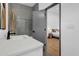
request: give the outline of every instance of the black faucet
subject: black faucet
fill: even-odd
[[[7,40],[11,39],[10,38],[10,31],[8,31],[7,36]]]

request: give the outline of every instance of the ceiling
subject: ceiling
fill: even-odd
[[[22,3],[20,4],[27,6],[32,7],[37,3]]]

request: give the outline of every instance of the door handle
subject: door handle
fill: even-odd
[[[46,31],[46,28],[44,28],[44,31]]]
[[[35,30],[31,31],[34,33],[35,33]]]

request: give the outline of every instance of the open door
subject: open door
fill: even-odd
[[[52,5],[48,7],[47,12],[47,55],[50,56],[59,56],[59,47],[60,49],[59,45],[60,41],[59,43],[60,39],[59,32],[59,4],[54,3],[53,5],[52,3]]]
[[[47,22],[46,19],[45,11],[34,11],[33,14],[33,19],[32,23],[33,21],[32,26],[33,24],[32,28],[33,26],[32,30],[32,34],[35,39],[43,43],[44,44],[43,48],[44,46],[43,51],[43,55],[46,55],[46,31],[47,33],[46,29],[47,25],[46,27]]]
[[[33,24],[32,28],[33,26],[32,30],[32,34],[35,39],[45,44],[46,36],[46,20],[45,11],[33,11],[33,21],[32,26]]]

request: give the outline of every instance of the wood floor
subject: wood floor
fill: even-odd
[[[51,38],[53,39],[48,39],[47,50],[49,56],[59,56],[59,39]]]

